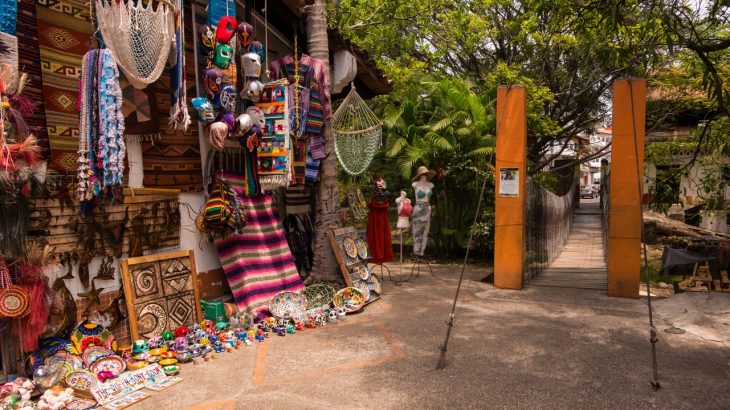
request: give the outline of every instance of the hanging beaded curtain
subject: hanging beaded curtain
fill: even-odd
[[[332,120],[335,137],[335,150],[340,164],[347,173],[353,175],[358,175],[362,173],[368,168],[381,144],[382,130],[382,124],[356,91],[353,84],[351,89],[343,102],[334,114]]]
[[[114,58],[132,85],[138,89],[142,89],[159,78],[165,66],[175,34],[172,5],[169,0],[158,1],[155,8],[152,1],[147,2],[130,0],[96,0],[96,7],[98,24],[105,44],[111,51]]]

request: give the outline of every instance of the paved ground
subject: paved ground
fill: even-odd
[[[529,282],[535,286],[545,286],[607,290],[607,272],[605,264],[600,203],[598,199],[581,199],[580,207],[576,209],[573,219],[571,230],[566,243],[558,257],[545,269]]]
[[[647,333],[646,306],[644,300],[607,298],[601,291],[535,287],[520,291],[495,290],[491,285],[476,282],[485,272],[481,269],[469,269],[458,308],[449,349],[447,369],[434,371],[459,271],[458,266],[440,266],[434,269],[438,279],[426,274],[401,286],[385,283],[383,299],[368,306],[363,313],[347,317],[345,322],[280,338],[275,336],[262,343],[228,354],[219,355],[214,361],[183,367],[184,381],[138,404],[132,409],[335,409],[375,408],[380,409],[451,408],[455,409],[516,408],[730,408],[730,344],[727,339],[719,342],[708,341],[689,333],[679,335],[662,332],[668,325],[659,317],[658,360],[662,389],[656,393],[650,388],[651,359]],[[728,326],[730,316],[725,298],[715,322],[719,326]]]

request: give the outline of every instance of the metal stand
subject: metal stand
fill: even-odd
[[[394,285],[399,286],[402,284],[398,281],[394,280],[391,275],[390,269],[384,264],[376,264],[372,263],[374,269],[375,266],[380,266],[380,274],[379,278],[383,281],[385,280],[384,273],[384,269],[388,274],[388,278]],[[371,274],[373,274],[372,272],[371,270]],[[376,277],[379,275],[375,275]]]
[[[420,275],[420,268],[422,263],[426,263],[425,264],[428,268],[431,274],[434,278],[437,278],[435,274],[434,274],[429,262],[423,262],[423,258],[424,257],[421,256],[417,257],[415,262],[411,270],[411,276],[409,276],[409,279],[413,276],[415,271],[415,276],[417,279]]]

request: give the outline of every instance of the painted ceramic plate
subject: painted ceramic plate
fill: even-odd
[[[92,409],[97,406],[97,402],[91,399],[77,398],[71,402],[66,405],[65,410],[83,410]]]
[[[370,297],[370,292],[368,283],[365,281],[359,281],[354,284],[356,288],[360,290],[364,296],[366,302],[369,301]]]
[[[350,258],[354,259],[356,258],[358,254],[357,247],[354,240],[350,237],[346,237],[343,241],[343,247],[346,253]]]
[[[126,368],[126,364],[122,358],[118,356],[114,355],[112,356],[102,357],[92,364],[89,370],[94,373],[97,374],[102,371],[108,371],[112,373],[117,376],[123,372]]]
[[[84,367],[84,362],[79,356],[73,355],[64,351],[60,351],[52,356],[47,357],[44,361],[44,364],[47,365],[53,366],[59,363],[64,367],[64,377],[68,374],[76,370],[83,369]]]
[[[365,266],[361,265],[356,268],[358,277],[363,281],[367,281],[369,279],[370,275],[370,270]]]
[[[379,296],[381,293],[381,285],[379,280],[378,280],[377,276],[373,275],[371,275],[370,280],[370,282],[368,286],[369,290],[374,292],[378,294]]]
[[[362,291],[354,287],[347,287],[338,291],[335,295],[333,302],[337,307],[344,307],[347,312],[351,313],[361,309],[366,304],[366,298]]]
[[[369,254],[368,247],[365,241],[361,238],[357,238],[356,240],[355,238],[355,243],[358,253],[358,257],[363,260],[369,259],[368,258]]]
[[[97,378],[95,374],[85,370],[79,370],[72,372],[65,377],[65,381],[67,385],[75,389],[80,390],[88,391],[99,383]]]
[[[271,311],[272,315],[278,318],[286,318],[303,317],[304,313],[307,309],[307,298],[302,294],[293,292],[285,291],[279,293],[272,298],[268,308]]]
[[[91,366],[98,360],[105,357],[114,355],[114,351],[101,346],[93,346],[88,348],[82,353],[82,358],[87,368]]]

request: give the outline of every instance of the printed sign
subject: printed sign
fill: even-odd
[[[121,398],[110,403],[104,404],[103,408],[107,410],[119,410],[127,408],[151,396],[150,394],[142,391],[135,391]]]
[[[149,385],[145,388],[151,391],[160,391],[165,389],[183,380],[181,377],[171,376]]]
[[[166,376],[160,365],[154,364],[135,371],[127,372],[120,374],[119,377],[99,384],[91,388],[91,392],[96,401],[100,404],[105,404],[117,400],[165,378]]]
[[[518,168],[499,168],[499,195],[502,197],[519,197],[519,192],[520,172]]]

